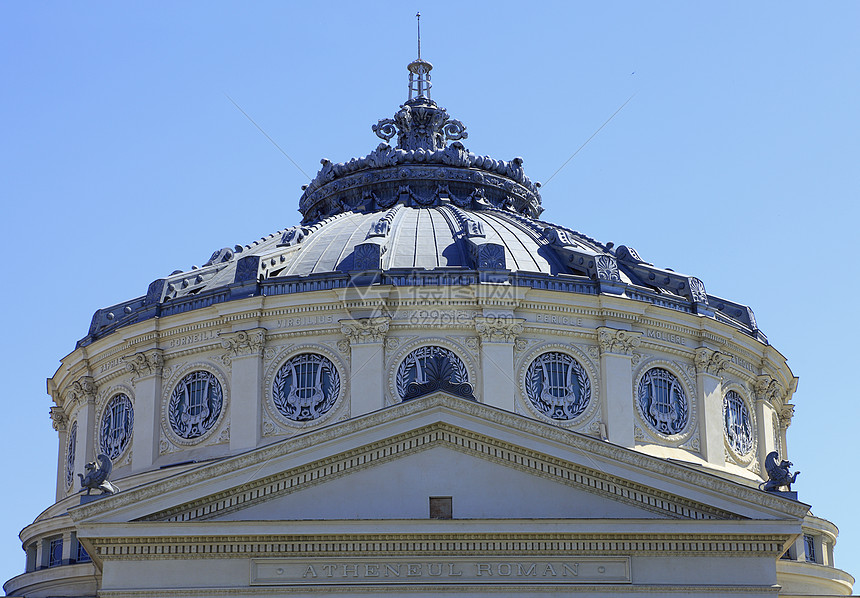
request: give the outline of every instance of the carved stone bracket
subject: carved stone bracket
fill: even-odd
[[[222,347],[228,350],[228,354],[232,357],[253,356],[260,356],[265,346],[267,329],[263,328],[256,328],[254,329],[246,330],[229,333],[219,333],[220,342]]]
[[[131,356],[121,358],[128,372],[132,373],[132,385],[137,379],[149,376],[162,374],[164,365],[163,351],[160,349],[152,349],[147,351],[139,352]]]
[[[781,398],[783,393],[781,385],[774,379],[767,375],[757,376],[757,378],[754,386],[756,398],[760,400],[765,400],[773,404],[777,399]]]
[[[78,401],[85,402],[91,402],[95,400],[97,389],[94,379],[90,376],[84,376],[72,383],[67,392],[66,399],[67,403],[73,403]]]
[[[390,317],[380,316],[379,317],[343,320],[338,321],[341,325],[341,332],[346,335],[351,345],[374,343],[381,343],[389,329],[390,321]]]
[[[718,351],[711,350],[704,347],[701,347],[695,350],[695,363],[697,373],[705,373],[717,376],[724,369],[730,360],[729,356]]]
[[[784,430],[788,428],[791,424],[792,419],[794,414],[794,410],[795,406],[792,404],[785,403],[779,411],[779,424],[780,428]]]
[[[633,356],[633,350],[641,344],[641,338],[642,333],[615,329],[606,327],[598,327],[598,340],[601,354],[606,353]]]
[[[66,431],[68,424],[68,417],[63,409],[57,405],[50,408],[50,415],[52,422],[53,429],[59,432]]]
[[[517,335],[522,333],[524,319],[508,317],[488,317],[478,316],[474,318],[476,330],[481,338],[482,342],[500,342],[513,343]]]

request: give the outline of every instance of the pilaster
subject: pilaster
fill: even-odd
[[[96,429],[95,414],[96,407],[95,400],[97,388],[93,378],[89,376],[84,376],[72,383],[67,393],[65,404],[70,413],[76,413],[75,418],[77,422],[77,437],[75,450],[74,471],[74,480],[71,492],[79,488],[79,479],[76,474],[85,472],[85,464],[95,460]]]
[[[390,318],[385,316],[378,317],[340,320],[341,332],[347,337],[350,347],[350,387],[351,415],[356,416],[384,408],[384,340],[390,324]]]
[[[58,406],[53,406],[50,410],[50,416],[52,420],[53,429],[58,432],[59,442],[57,469],[56,501],[58,501],[65,496],[66,492],[65,474],[66,472],[66,454],[68,439],[68,430],[69,420],[63,408]]]
[[[754,387],[756,416],[758,423],[758,447],[757,456],[761,471],[765,472],[765,458],[772,451],[780,452],[780,431],[779,420],[773,401],[778,393],[778,383],[768,376],[758,376]],[[777,425],[773,426],[776,420]]]
[[[229,404],[230,422],[230,451],[236,451],[258,447],[261,439],[263,391],[263,354],[265,347],[267,329],[263,328],[256,328],[247,330],[219,334],[222,347],[226,349],[230,359],[231,374]]]
[[[127,371],[131,373],[131,382],[134,389],[134,429],[132,433],[132,471],[137,472],[146,470],[152,467],[158,455],[158,448],[160,437],[163,354],[162,350],[157,348],[136,353],[131,356],[123,358]]]
[[[634,434],[634,415],[632,362],[633,350],[641,344],[641,333],[600,326],[597,330],[600,353],[600,370],[602,394],[601,407],[607,430],[607,439],[614,444],[625,447],[633,447],[635,443]]]
[[[514,347],[516,336],[522,332],[524,319],[505,316],[496,316],[492,317],[476,316],[474,320],[476,330],[481,340],[481,373],[482,386],[481,397],[484,404],[514,412],[517,383],[515,379],[514,360]]]
[[[76,557],[76,555],[73,551],[74,549],[73,545],[76,544],[74,533],[70,530],[66,530],[62,536],[63,541],[62,556],[62,563],[65,565],[70,564],[72,559]]]
[[[700,347],[695,350],[696,379],[699,420],[699,430],[702,455],[707,462],[719,466],[725,466],[724,428],[722,410],[723,399],[722,392],[722,380],[719,374],[725,367],[729,359],[727,355],[704,347]]]

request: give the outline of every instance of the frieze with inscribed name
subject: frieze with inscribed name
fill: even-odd
[[[659,340],[684,346],[688,346],[687,339],[678,335],[650,329],[646,329],[645,333],[647,338]]]
[[[218,331],[205,331],[198,333],[192,334],[169,340],[168,343],[168,348],[174,348],[198,343],[209,340],[218,340]]]
[[[251,559],[251,585],[376,584],[410,584],[447,583],[526,584],[631,583],[629,557],[549,557],[537,559],[523,558],[504,559],[483,557],[470,558],[454,557],[418,557],[408,560],[386,557],[357,557],[353,558],[311,558]]]
[[[584,319],[579,317],[566,316],[551,314],[536,314],[535,319],[536,322],[543,323],[559,324],[580,327],[584,325]]]
[[[99,373],[103,373],[109,370],[113,369],[118,366],[122,363],[121,357],[117,357],[101,365],[99,369]]]
[[[741,358],[734,355],[730,355],[730,361],[734,364],[752,373],[757,373],[755,367],[749,362]]]
[[[274,323],[274,328],[285,328],[307,326],[321,324],[330,324],[334,322],[334,317],[331,315],[317,315],[315,316],[299,316],[288,318],[277,319]]]

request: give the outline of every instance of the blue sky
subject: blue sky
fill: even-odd
[[[522,155],[530,178],[545,181],[632,94],[634,99],[542,190],[546,218],[605,241],[633,246],[646,261],[702,278],[709,292],[753,306],[760,326],[800,379],[795,420],[789,431],[789,456],[799,470],[798,496],[841,528],[836,565],[860,575],[860,519],[852,502],[858,488],[850,463],[860,408],[857,393],[857,204],[860,188],[860,2],[711,2],[422,3],[411,1],[383,3],[328,2],[325,6],[279,2],[82,3],[12,2],[0,3],[0,174],[7,280],[1,302],[6,317],[2,359],[5,413],[1,438],[7,481],[0,532],[0,579],[21,573],[25,559],[15,535],[54,498],[57,444],[44,383],[83,335],[95,309],[144,294],[153,279],[205,262],[214,249],[254,240],[298,222],[297,203],[305,177],[230,103],[229,95],[312,177],[324,156],[338,162],[370,152],[378,143],[369,126],[393,114],[406,95],[406,65],[415,55],[415,10],[422,10],[422,55],[433,63],[433,98],[468,126],[470,150],[504,159]]]

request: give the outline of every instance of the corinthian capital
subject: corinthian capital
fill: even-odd
[[[90,376],[83,376],[72,383],[67,391],[66,398],[66,402],[73,403],[78,401],[85,402],[94,401],[97,388],[93,378]]]
[[[711,350],[704,347],[701,347],[695,350],[695,364],[698,373],[706,373],[716,376],[724,369],[730,360],[729,356],[718,351]]]
[[[633,355],[633,350],[641,344],[641,333],[615,329],[606,327],[598,327],[598,341],[601,353],[606,353],[622,355]]]
[[[757,399],[761,400],[765,400],[771,403],[782,397],[783,393],[781,385],[774,379],[767,375],[757,376],[755,384],[755,394]]]
[[[264,328],[253,329],[229,333],[219,333],[220,342],[223,348],[228,350],[232,356],[241,356],[260,355],[265,347],[266,335],[267,330]]]
[[[122,358],[128,372],[132,373],[132,381],[145,377],[153,375],[161,375],[163,368],[163,351],[160,349],[151,349],[126,357]]]
[[[779,421],[779,425],[781,429],[786,429],[790,426],[794,413],[794,405],[786,403],[781,406],[778,417]]]
[[[50,416],[52,420],[52,426],[55,431],[66,431],[68,423],[68,417],[63,409],[57,406],[53,406],[50,410]]]
[[[518,335],[523,331],[523,323],[525,319],[501,316],[490,317],[476,316],[474,319],[475,327],[483,342],[502,342],[513,343]]]
[[[346,335],[351,345],[374,343],[381,343],[389,329],[390,318],[383,316],[378,317],[357,319],[340,320],[341,328],[341,332]]]

